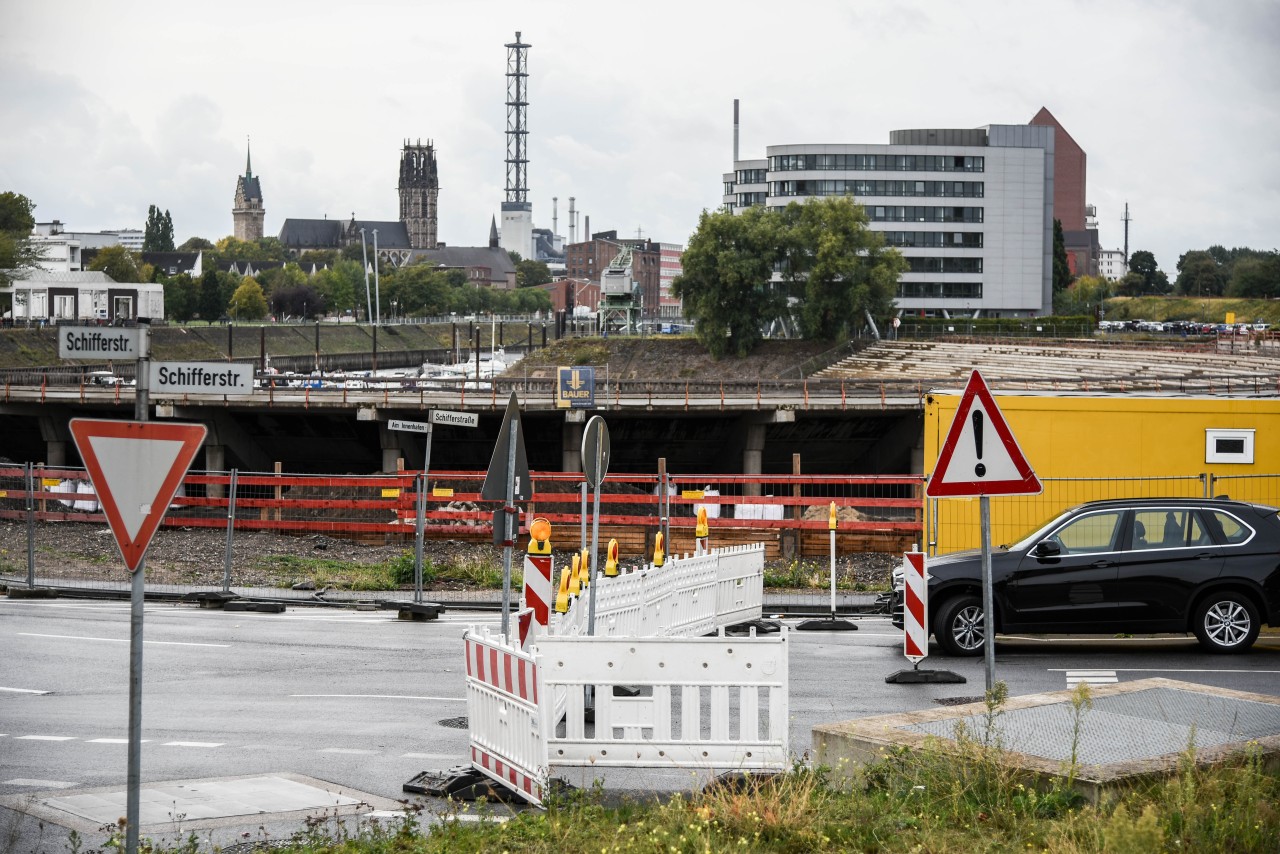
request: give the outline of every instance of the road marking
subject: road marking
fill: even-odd
[[[1065,673],[1067,686],[1072,686],[1082,683],[1098,685],[1099,684],[1115,684],[1119,681],[1114,670],[1067,670]]]
[[[452,702],[465,702],[467,698],[449,697],[439,697],[404,695],[383,695],[353,694],[297,694],[288,696],[292,698],[333,698],[350,699],[354,698],[367,699],[401,699],[435,701]]]
[[[36,735],[17,736],[14,740],[59,741],[65,741],[76,740],[77,737],[69,736],[56,736]]]
[[[24,778],[16,778],[3,781],[0,784],[7,785],[34,787],[45,789],[56,789],[69,788],[78,784],[71,782]]]
[[[1278,674],[1280,670],[1240,669],[1229,669],[1213,668],[1191,669],[1155,668],[1116,668],[1115,672],[1155,672],[1178,673],[1232,673],[1253,674],[1257,673],[1268,674]],[[1075,672],[1061,668],[1047,668],[1051,672],[1059,671],[1070,673]]]
[[[98,738],[86,740],[86,743],[111,744],[128,744],[130,739],[124,738]],[[150,739],[141,739],[141,743],[147,743],[151,741]]]
[[[164,743],[162,746],[196,747],[211,748],[224,746],[225,743],[199,742],[177,741]]]
[[[37,637],[57,639],[85,640],[107,642],[128,643],[131,639],[108,638],[85,636],[69,636],[48,634],[26,633],[16,633],[20,636]],[[200,647],[230,648],[230,644],[153,641],[144,640],[143,643],[149,645],[172,645]]]
[[[0,687],[0,692],[8,692],[44,695],[51,693],[50,691],[46,691],[33,689],[28,689],[4,687]]]

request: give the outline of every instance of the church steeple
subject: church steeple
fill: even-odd
[[[246,142],[246,165],[245,174],[237,178],[232,214],[233,218],[233,233],[237,239],[245,241],[260,240],[263,236],[263,227],[265,214],[260,183],[259,179],[254,177],[251,170],[251,158],[247,137]]]
[[[499,248],[500,244],[499,239],[499,233],[496,224],[496,217],[491,217],[491,227],[489,241],[489,248]]]

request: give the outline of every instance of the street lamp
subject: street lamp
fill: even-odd
[[[375,325],[381,325],[379,282],[379,268],[378,245],[377,237],[378,233],[377,229],[372,230],[375,255],[374,260],[374,283],[375,288],[374,301],[376,311],[375,318]]]
[[[362,240],[362,250],[366,295],[367,320],[372,320],[372,307],[370,299],[369,278],[369,274],[367,254],[367,245],[365,241],[365,228],[359,228]]]

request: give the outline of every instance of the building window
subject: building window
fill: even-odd
[[[1206,430],[1206,463],[1221,463],[1252,464],[1254,460],[1254,429],[1217,429],[1211,428]]]
[[[915,273],[982,273],[982,258],[956,257],[925,257],[913,256],[906,259],[909,265],[908,272]]]
[[[900,282],[898,286],[898,299],[940,299],[971,300],[982,299],[982,283],[978,282]]]

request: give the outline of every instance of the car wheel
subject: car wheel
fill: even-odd
[[[943,652],[952,656],[976,656],[982,654],[985,637],[983,610],[979,598],[972,595],[963,595],[946,600],[936,616],[933,628],[935,637]]]
[[[1232,653],[1241,652],[1250,648],[1258,635],[1260,626],[1258,610],[1248,597],[1232,591],[1224,591],[1211,594],[1201,601],[1196,609],[1193,621],[1193,629],[1202,647],[1211,653]]]

